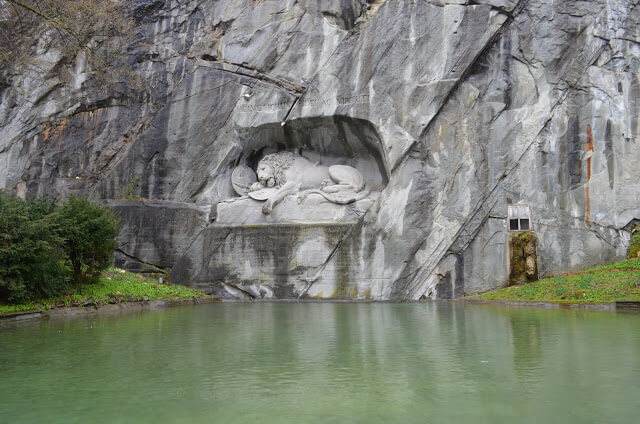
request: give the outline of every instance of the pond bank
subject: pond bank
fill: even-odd
[[[500,302],[505,302],[517,306],[521,303],[561,305],[604,305],[633,306],[632,302],[640,302],[640,257],[589,269],[581,272],[565,275],[528,283],[509,286],[509,287],[464,300]]]
[[[160,310],[178,306],[220,303],[287,303],[291,304],[304,303],[360,303],[364,304],[373,303],[398,303],[390,301],[318,300],[276,299],[250,302],[232,301],[223,301],[210,295],[197,298],[168,300],[139,301],[84,307],[69,307],[39,311],[17,312],[0,316],[0,328],[18,326],[22,324],[30,324],[36,321],[64,319],[125,314],[135,312]],[[556,310],[561,309],[605,311],[640,311],[636,306],[625,305],[624,302],[600,303],[564,303],[513,301],[477,299],[462,299],[453,300],[418,302],[401,302],[405,303],[455,303],[459,304],[503,306],[513,308],[526,308]]]
[[[81,286],[69,286],[63,293],[46,298],[26,300],[10,303],[0,302],[0,322],[39,319],[43,316],[71,315],[72,311],[83,311],[100,310],[107,311],[123,309],[147,308],[163,302],[180,301],[184,300],[188,303],[195,299],[201,299],[209,297],[203,293],[192,288],[169,284],[165,284],[152,278],[115,268],[109,268],[103,272],[98,282]],[[120,306],[122,305],[142,305],[140,306]]]
[[[71,293],[60,297],[20,305],[14,310],[4,314],[0,308],[0,327],[35,321],[89,316],[110,315],[138,311],[156,310],[176,306],[217,302],[221,300],[186,287],[160,284],[149,278],[112,268],[105,272],[99,284],[85,287],[82,292]],[[595,268],[574,274],[511,287],[477,297],[456,299],[452,301],[461,304],[484,304],[519,308],[596,310],[605,311],[640,311],[640,258],[625,261]],[[252,301],[259,303],[383,303],[379,301],[367,300],[363,301],[335,299],[264,299]]]
[[[528,301],[495,300],[481,299],[474,299],[462,298],[454,301],[463,304],[479,304],[501,306],[521,308],[554,309],[578,309],[589,310],[612,311],[623,309],[617,306],[616,302],[602,303],[560,303],[550,302]]]
[[[17,324],[39,320],[51,320],[84,317],[114,315],[142,311],[148,311],[159,310],[177,306],[215,303],[221,301],[211,296],[203,296],[197,298],[166,300],[140,301],[128,302],[96,306],[78,307],[67,307],[47,310],[18,312],[11,314],[7,314],[0,316],[0,327],[16,325]]]

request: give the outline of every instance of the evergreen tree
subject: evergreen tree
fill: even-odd
[[[0,194],[0,299],[19,300],[57,295],[63,291],[70,276],[70,271],[66,264],[66,256],[64,250],[64,240],[59,234],[54,203],[48,200],[40,200],[27,202],[17,198]]]
[[[59,215],[60,234],[65,241],[64,247],[71,266],[72,274],[72,281],[76,284],[95,283],[98,279],[101,272],[109,266],[116,246],[115,239],[119,231],[118,219],[111,211],[82,197],[72,197],[60,208]]]

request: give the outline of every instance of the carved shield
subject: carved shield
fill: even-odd
[[[249,191],[250,186],[257,181],[257,177],[255,171],[249,167],[245,166],[237,166],[233,171],[231,177],[231,181],[233,188],[238,195],[242,196],[246,195]]]

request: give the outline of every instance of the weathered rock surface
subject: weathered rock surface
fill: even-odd
[[[362,0],[245,2],[233,0],[204,1],[138,0],[134,10],[143,47],[131,48],[131,67],[142,83],[133,90],[98,91],[80,57],[75,64],[61,64],[58,51],[35,51],[40,68],[26,69],[0,92],[0,189],[22,195],[87,193],[114,206],[123,218],[118,263],[137,270],[171,270],[172,279],[234,297],[327,297],[387,299],[447,298],[486,291],[509,283],[507,204],[529,204],[536,243],[538,275],[543,277],[623,258],[629,242],[628,223],[640,217],[640,148],[640,6],[632,0],[483,0],[366,1]],[[254,167],[263,154],[284,149],[323,161],[348,164],[359,169],[380,194],[365,206],[314,214],[305,225],[293,225],[299,205],[279,204],[270,219],[238,206],[231,182],[231,173],[237,165]]]

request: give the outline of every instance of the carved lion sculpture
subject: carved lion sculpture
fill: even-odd
[[[369,193],[365,188],[364,178],[358,170],[350,166],[344,165],[323,166],[314,163],[299,155],[289,152],[280,152],[270,154],[261,159],[257,167],[257,181],[249,189],[248,195],[253,199],[266,201],[261,211],[265,214],[270,214],[275,206],[287,196],[291,194],[301,193],[303,197],[313,193],[321,195],[328,201],[339,204],[348,204],[365,198]]]

